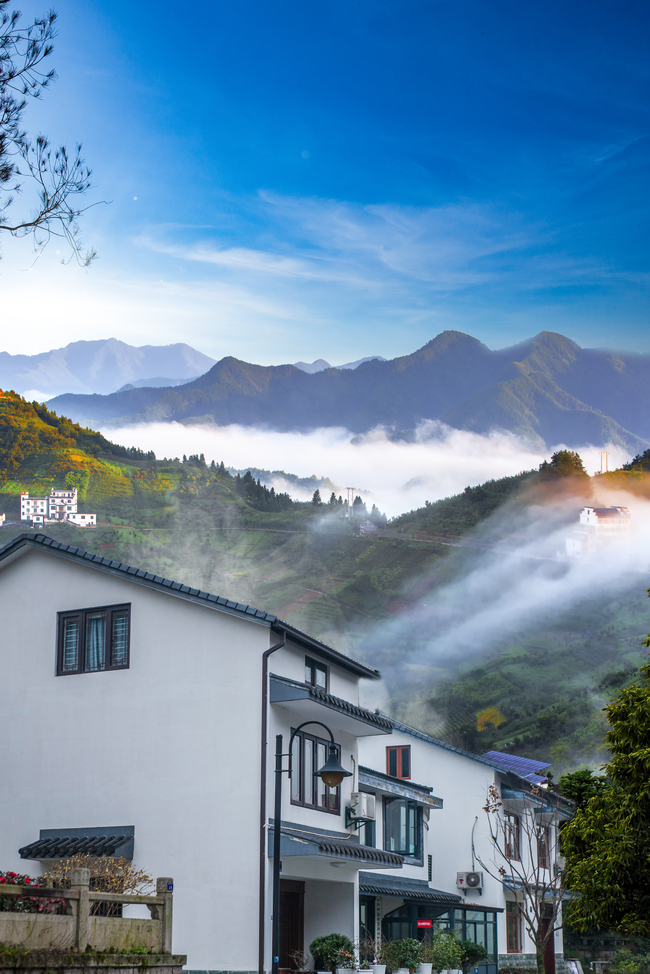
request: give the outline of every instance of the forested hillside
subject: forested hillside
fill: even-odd
[[[161,461],[149,453],[120,446],[12,393],[0,397],[0,508],[10,521],[18,521],[20,489],[41,493],[71,483],[79,488],[80,510],[97,512],[99,525],[94,531],[63,524],[47,525],[45,531],[52,537],[270,611],[353,655],[362,656],[389,675],[387,706],[397,715],[433,733],[479,751],[495,746],[551,760],[561,769],[585,760],[598,765],[604,724],[599,713],[611,689],[630,679],[644,652],[639,643],[650,628],[650,613],[645,591],[650,579],[636,570],[610,591],[575,599],[570,607],[503,639],[496,652],[477,658],[427,662],[426,649],[431,630],[417,621],[419,608],[448,586],[464,579],[485,550],[514,542],[521,514],[530,505],[555,505],[555,523],[574,518],[581,491],[593,499],[601,485],[650,497],[648,457],[640,454],[627,468],[598,478],[578,477],[571,480],[573,501],[566,507],[567,478],[532,471],[486,483],[396,518],[377,535],[361,537],[338,503],[297,503],[265,486],[250,471],[232,476],[221,463],[208,464],[201,455]],[[29,527],[10,522],[0,532],[3,543]],[[392,623],[412,618],[416,621],[401,627],[399,640],[394,637]],[[414,645],[421,650],[417,666],[408,663]]]

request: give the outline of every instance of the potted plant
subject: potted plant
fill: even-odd
[[[415,971],[420,962],[422,947],[422,943],[418,940],[411,938],[406,938],[394,942],[395,946],[395,959],[398,965],[398,970],[403,974],[408,974]]]
[[[432,969],[439,972],[444,971],[460,971],[463,957],[463,949],[461,945],[452,934],[439,931],[433,935],[430,943],[424,946],[423,959],[432,964]]]
[[[309,950],[312,956],[316,970],[335,972],[337,964],[337,956],[340,950],[345,949],[354,956],[354,945],[350,938],[341,934],[333,933],[328,935],[315,938],[309,946]]]
[[[460,941],[460,946],[463,952],[461,963],[463,974],[469,974],[470,969],[477,966],[480,962],[486,959],[488,955],[486,950],[483,946],[472,941]]]
[[[336,974],[350,974],[354,971],[356,964],[356,959],[353,946],[351,949],[345,946],[339,949],[336,955]]]

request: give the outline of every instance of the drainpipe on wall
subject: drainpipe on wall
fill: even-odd
[[[270,655],[286,645],[286,632],[283,632],[281,641],[265,651],[262,658],[262,704],[261,727],[261,774],[260,825],[260,868],[259,891],[259,941],[258,974],[264,974],[265,924],[266,876],[266,847],[267,843],[266,824],[267,761],[268,679],[268,660]],[[280,831],[279,824],[274,822],[274,841],[280,841]]]

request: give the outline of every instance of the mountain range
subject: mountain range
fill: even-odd
[[[103,340],[77,341],[60,348],[33,355],[13,355],[0,351],[0,388],[26,394],[31,398],[43,398],[65,392],[109,394],[127,384],[137,384],[144,379],[153,385],[171,387],[188,381],[203,374],[215,364],[215,360],[183,343],[161,346],[150,345],[135,347],[114,338]]]
[[[38,354],[28,355],[0,352],[0,389],[12,390],[31,399],[42,399],[67,393],[86,394],[108,394],[127,391],[134,388],[170,388],[193,381],[206,373],[217,361],[182,342],[161,347],[152,345],[136,347],[114,338],[101,340],[72,342],[63,347]],[[325,359],[318,359],[312,363],[296,362],[295,367],[310,374],[333,367]],[[343,369],[354,369],[373,357],[367,357],[337,367]]]
[[[375,359],[361,363],[356,369],[329,368],[310,374],[293,365],[259,366],[225,356],[199,378],[175,388],[135,388],[107,395],[62,395],[50,400],[49,407],[85,423],[105,425],[152,421],[207,422],[266,426],[279,430],[306,430],[326,426],[343,426],[358,434],[379,426],[411,431],[423,420],[439,420],[454,428],[483,433],[496,429],[511,431],[539,446],[613,443],[635,453],[647,448],[650,440],[650,355],[585,348],[560,334],[546,331],[515,346],[494,351],[475,338],[457,331],[445,331],[411,354],[386,361]]]

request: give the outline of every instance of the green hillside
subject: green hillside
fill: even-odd
[[[552,760],[559,771],[585,761],[598,765],[604,727],[600,712],[610,690],[628,680],[645,653],[639,644],[650,628],[650,609],[646,596],[648,577],[637,572],[621,580],[615,589],[575,601],[569,608],[508,637],[490,655],[426,663],[428,622],[418,623],[417,609],[446,585],[466,576],[488,545],[512,542],[527,505],[547,505],[556,524],[575,519],[576,490],[588,496],[602,484],[650,496],[650,475],[641,456],[626,469],[596,478],[547,478],[533,471],[487,483],[395,518],[380,534],[361,538],[338,505],[298,503],[265,487],[249,473],[232,477],[221,464],[207,465],[201,456],[158,461],[153,454],[121,447],[13,394],[0,394],[0,508],[11,522],[19,519],[19,492],[25,488],[34,494],[73,483],[79,487],[80,510],[97,512],[99,525],[94,531],[63,524],[46,525],[47,535],[269,611],[353,655],[361,656],[390,676],[387,686],[392,712],[427,731],[478,751],[496,747]],[[29,527],[8,523],[0,532],[3,544]],[[416,666],[409,662],[414,648],[423,650]]]

